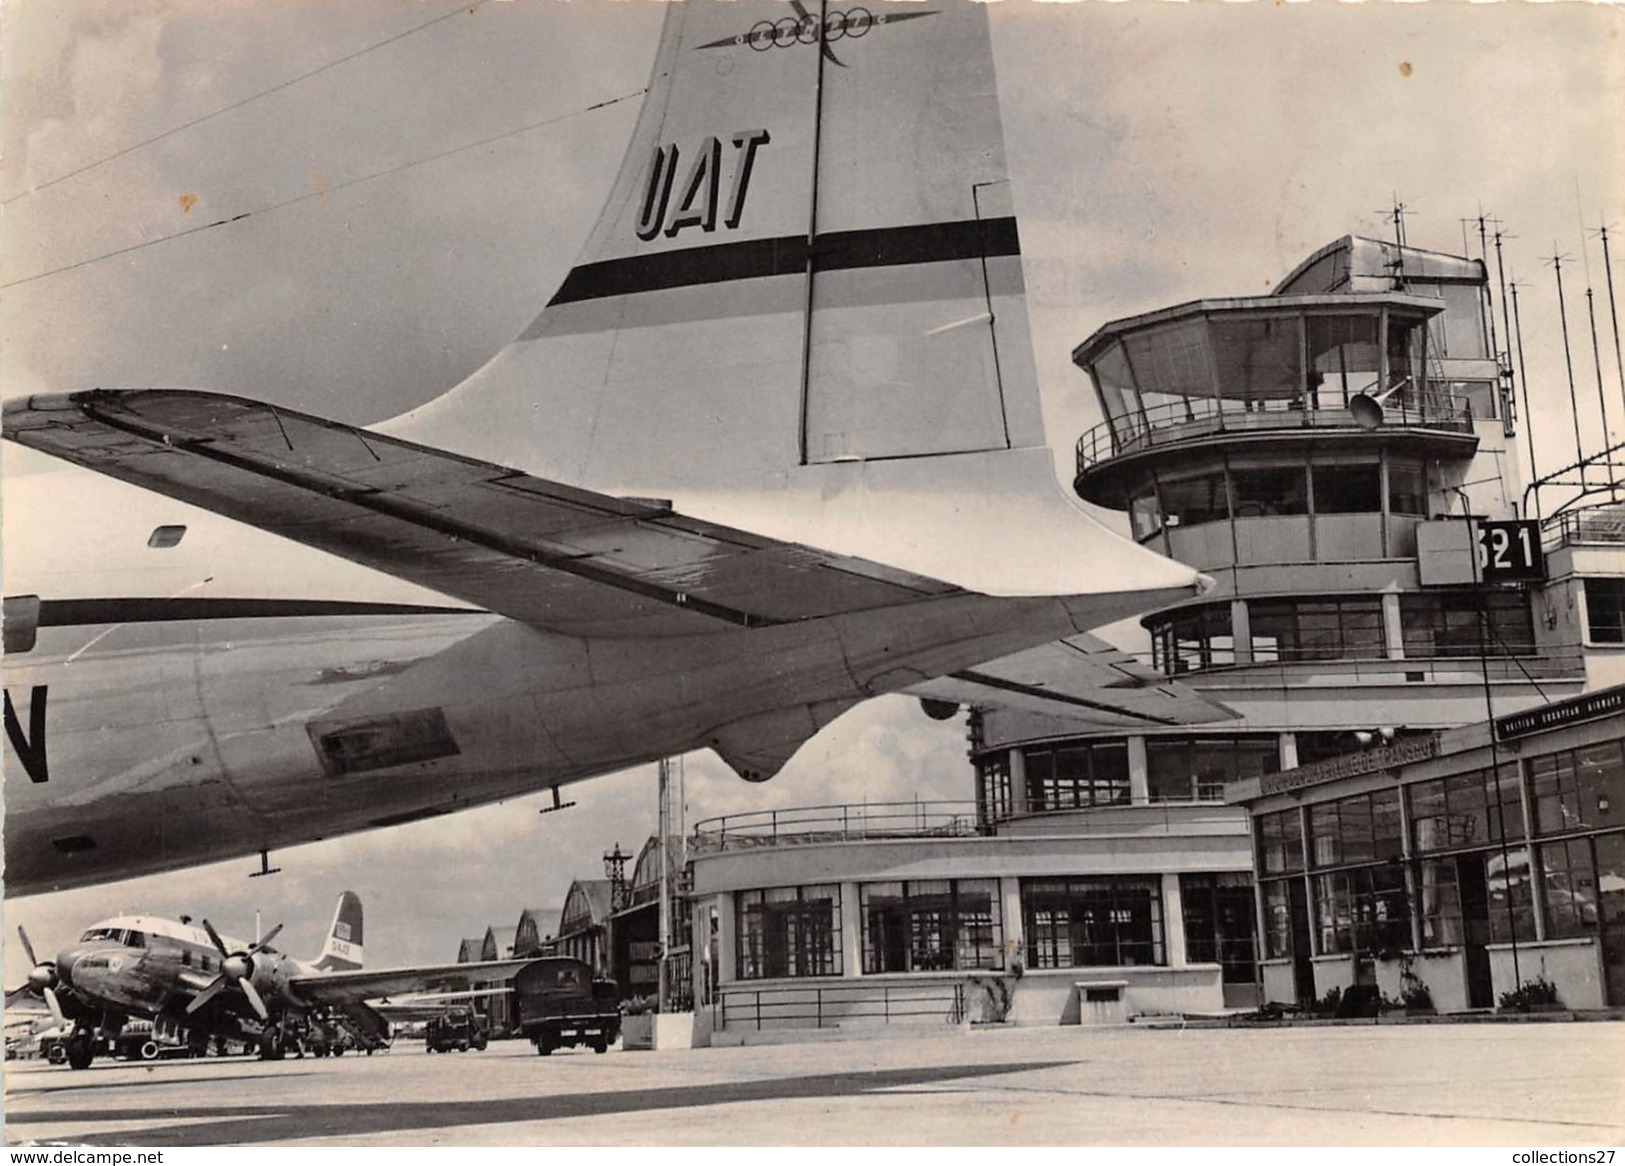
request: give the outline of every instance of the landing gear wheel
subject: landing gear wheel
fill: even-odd
[[[285,1057],[286,1047],[280,1032],[272,1029],[261,1033],[259,1044],[259,1053],[260,1059],[268,1061],[280,1061]]]
[[[75,1033],[66,1040],[66,1060],[72,1070],[84,1070],[90,1066],[94,1058],[94,1043],[89,1033]]]

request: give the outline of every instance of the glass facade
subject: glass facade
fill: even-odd
[[[1006,751],[1000,750],[981,755],[975,759],[977,786],[977,811],[979,823],[985,827],[1008,818],[1013,811],[1011,775],[1009,756]]]
[[[1030,747],[1023,750],[1028,810],[1034,812],[1074,809],[1096,806],[1129,804],[1130,796],[1127,744],[1125,739],[1085,741]]]
[[[1587,614],[1587,638],[1590,643],[1601,645],[1625,644],[1625,578],[1586,578],[1583,582]]]
[[[736,905],[738,946],[737,966],[740,979],[834,976],[842,975],[840,889],[836,884],[769,888],[737,892]]]
[[[1253,983],[1257,976],[1253,889],[1251,880],[1244,872],[1204,874],[1180,874],[1180,888],[1187,961],[1194,963],[1217,963],[1221,966],[1223,983]]]
[[[1612,740],[1445,776],[1253,817],[1264,926],[1262,945],[1268,959],[1292,955],[1294,885],[1307,876],[1308,900],[1297,907],[1313,931],[1316,953],[1395,953],[1414,947],[1480,950],[1486,945],[1601,936],[1611,924],[1621,940],[1625,919],[1625,742]],[[1409,819],[1408,838],[1402,825],[1401,796]],[[1300,822],[1307,820],[1307,857]]]
[[[1134,876],[1022,880],[1021,897],[1030,965],[1037,969],[1091,966],[1126,966],[1165,965],[1166,960],[1159,878]]]
[[[1226,602],[1184,608],[1150,621],[1147,625],[1152,637],[1153,666],[1168,675],[1230,665],[1236,663],[1231,606]]]
[[[1534,655],[1534,633],[1528,596],[1521,592],[1491,591],[1465,591],[1401,595],[1400,612],[1405,654],[1406,658],[1473,657],[1486,650],[1489,655]],[[1487,616],[1487,635],[1481,634],[1479,614],[1481,603]]]
[[[1270,600],[1249,603],[1251,647],[1256,663],[1347,659],[1380,659],[1386,654],[1380,598],[1371,596],[1346,598]]]
[[[1271,734],[1254,735],[1171,737],[1150,737],[1146,739],[1148,793],[1152,802],[1222,801],[1225,784],[1240,779],[1279,771],[1279,752],[1277,738]]]
[[[865,884],[860,887],[863,921],[863,972],[870,973],[999,969],[1003,967],[1003,940],[998,882],[994,879],[967,880],[914,880]]]

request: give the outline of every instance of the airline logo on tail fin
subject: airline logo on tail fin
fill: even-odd
[[[340,895],[328,936],[314,967],[324,971],[357,970],[363,966],[363,911],[360,897],[348,889]]]

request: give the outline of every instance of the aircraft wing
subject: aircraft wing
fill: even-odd
[[[424,993],[470,993],[479,985],[509,980],[521,968],[534,961],[530,957],[495,961],[458,963],[389,969],[321,973],[289,978],[290,992],[309,1005],[346,1008],[383,997]]]
[[[685,517],[662,504],[594,493],[329,420],[226,395],[174,390],[95,390],[67,395],[39,396],[5,403],[3,436],[31,448],[364,565],[534,626],[572,635],[617,637],[697,634],[728,627],[769,626],[962,594],[956,586],[871,562],[840,556]]]
[[[1085,632],[910,687],[907,692],[927,699],[970,705],[990,703],[1112,727],[1197,724],[1237,718],[1237,712],[1143,665],[1127,653]]]

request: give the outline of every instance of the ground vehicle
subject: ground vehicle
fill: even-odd
[[[469,1006],[458,1006],[449,1009],[442,1015],[429,1018],[425,1026],[426,1048],[428,1052],[466,1051],[470,1049],[483,1050],[489,1041],[484,1019]]]
[[[512,989],[519,1031],[536,1045],[539,1055],[549,1055],[555,1048],[588,1044],[596,1053],[606,1052],[608,1045],[619,1037],[621,1020],[614,981],[594,979],[591,966],[583,961],[565,957],[541,957],[514,974]]]

